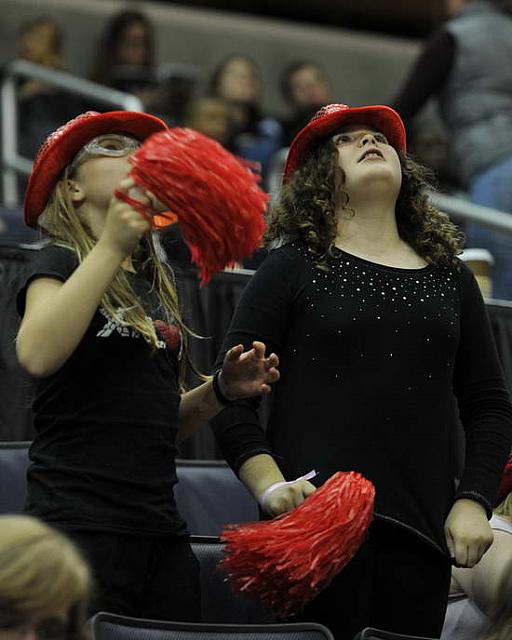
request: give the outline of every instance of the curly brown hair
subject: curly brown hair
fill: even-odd
[[[338,223],[335,204],[336,150],[333,140],[325,144],[317,146],[283,189],[278,203],[272,207],[267,219],[266,244],[271,246],[287,240],[302,240],[316,257],[318,266],[325,267],[335,243]],[[464,236],[457,226],[451,222],[447,215],[436,209],[428,200],[428,190],[432,188],[432,176],[428,169],[419,164],[404,152],[397,151],[402,169],[402,182],[395,209],[399,235],[408,244],[428,263],[443,265],[456,265],[455,256],[461,253],[464,242]],[[349,197],[346,193],[345,209],[353,215],[357,214],[349,205]]]

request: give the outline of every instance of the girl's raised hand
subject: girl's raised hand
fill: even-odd
[[[130,255],[136,248],[141,238],[151,227],[150,222],[131,206],[114,195],[110,202],[101,236],[101,241],[108,244],[113,250],[120,253],[124,257]],[[136,186],[133,178],[126,178],[118,185],[117,190],[128,195],[144,204],[150,204],[149,200]]]
[[[224,396],[229,400],[235,400],[241,398],[270,393],[270,385],[279,379],[279,373],[277,369],[279,360],[276,354],[265,357],[266,346],[261,342],[256,341],[250,350],[243,352],[243,345],[238,345],[232,348],[226,353],[219,379],[219,385]]]

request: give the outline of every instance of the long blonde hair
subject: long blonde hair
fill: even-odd
[[[184,389],[186,373],[189,367],[197,373],[189,358],[188,352],[189,338],[195,335],[185,324],[182,318],[171,269],[166,260],[165,254],[155,233],[148,233],[142,239],[134,260],[138,268],[147,278],[158,297],[167,322],[174,322],[180,330],[182,338],[182,356],[179,362],[179,388]],[[56,244],[72,250],[81,263],[95,245],[97,240],[84,220],[77,212],[71,198],[67,185],[68,173],[66,168],[62,178],[56,186],[39,220],[39,224],[51,240]],[[147,314],[132,287],[124,269],[119,269],[100,303],[111,318],[115,318],[120,324],[131,327],[137,331],[156,349],[159,341],[154,324]],[[122,309],[122,318],[118,310]]]
[[[67,640],[84,640],[88,637],[85,630],[86,608],[91,589],[91,575],[88,567],[73,543],[62,534],[30,516],[0,516],[0,628],[14,629],[19,627],[36,626],[66,611],[68,615],[66,626],[68,631]]]

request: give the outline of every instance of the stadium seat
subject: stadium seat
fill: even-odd
[[[175,488],[175,497],[180,512],[188,523],[190,533],[194,535],[207,536],[219,536],[225,525],[229,523],[239,523],[259,520],[258,508],[256,503],[225,462],[221,461],[185,460],[177,460],[177,466],[178,484]]]
[[[28,452],[29,442],[0,442],[0,514],[18,514],[22,512],[24,507],[26,492],[26,473],[29,461],[28,456]]]
[[[334,640],[333,636],[327,628],[315,623],[302,623],[262,625],[220,625],[155,621],[138,619],[104,613],[98,613],[91,619],[91,628],[93,640],[162,640],[224,640],[228,639],[237,640]]]
[[[177,471],[180,481],[175,489],[176,500],[180,511],[188,524],[191,534],[202,536],[218,536],[226,524],[258,520],[258,510],[255,502],[224,461],[199,461],[177,460]],[[0,442],[0,514],[22,512],[26,493],[26,473],[29,462],[28,457],[29,442]]]
[[[202,620],[206,623],[239,624],[267,624],[275,621],[272,611],[264,607],[255,600],[233,591],[226,578],[226,573],[219,564],[223,557],[223,551],[224,545],[215,537],[209,537],[191,536],[191,546],[200,564],[201,572],[202,610]]]

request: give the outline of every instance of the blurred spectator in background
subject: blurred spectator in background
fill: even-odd
[[[439,118],[433,117],[431,113],[429,118],[417,118],[409,129],[408,136],[408,144],[410,148],[410,153],[422,164],[430,168],[435,176],[435,187],[442,192],[465,197],[465,192],[459,180],[456,168],[450,159],[451,138]],[[463,230],[465,226],[461,221],[457,221]]]
[[[263,177],[265,180],[272,155],[282,146],[281,126],[276,119],[264,115],[260,106],[261,88],[261,75],[256,63],[246,56],[238,54],[233,54],[225,60],[217,67],[212,76],[210,86],[211,95],[221,98],[229,104],[230,108],[233,127],[233,151],[241,157],[260,163]]]
[[[84,103],[82,99],[52,85],[33,78],[21,78],[17,87],[19,151],[23,156],[32,159],[43,140],[60,125],[74,117],[83,110]],[[40,16],[21,25],[18,35],[17,48],[17,57],[54,70],[65,70],[63,55],[63,35],[58,23],[49,16]],[[19,187],[23,191],[24,183]]]
[[[288,115],[282,120],[283,132],[283,146],[289,146],[295,136],[310,120],[319,108],[334,101],[332,86],[326,74],[319,65],[311,61],[297,61],[292,63],[282,72],[280,83],[282,96],[288,106]]]
[[[155,49],[153,28],[147,17],[139,11],[124,11],[113,16],[105,27],[98,51],[92,76],[93,81],[110,86],[120,83],[123,72],[138,71],[143,77],[143,71],[152,76],[155,65]]]
[[[157,113],[166,120],[169,126],[184,126],[184,122],[186,118],[190,103],[195,97],[199,73],[198,68],[189,64],[164,62],[157,67],[157,78],[160,84],[160,96],[161,100],[159,105],[157,104]]]
[[[100,41],[91,78],[95,82],[123,91],[134,94],[140,98],[146,110],[152,112],[160,109],[161,95],[156,69],[155,58],[155,40],[153,27],[149,20],[143,13],[133,10],[127,10],[114,15],[107,24]]]
[[[58,25],[52,18],[42,16],[21,26],[18,39],[18,57],[36,64],[55,69],[63,69],[62,50],[62,34]],[[38,80],[24,79],[19,87],[20,96],[28,96],[41,91],[48,91],[48,87]]]
[[[62,534],[33,518],[25,516],[0,516],[0,640],[24,639],[29,640],[86,640],[85,616],[91,581],[89,569],[74,545]]]
[[[184,121],[184,126],[191,128],[215,140],[228,149],[231,147],[232,132],[231,113],[229,105],[225,100],[215,97],[200,97],[190,102],[187,109]]]
[[[164,118],[172,126],[182,125],[188,103],[193,95],[197,80],[197,69],[191,65],[175,63],[156,64],[156,40],[153,26],[147,16],[136,10],[127,10],[114,15],[107,24],[100,42],[91,78],[95,82],[135,95],[141,100],[146,111]]]
[[[432,95],[438,95],[441,117],[450,133],[454,168],[460,181],[465,187],[474,203],[512,213],[512,65],[508,63],[512,58],[512,11],[509,0],[446,0],[446,8],[450,19],[433,34],[392,104],[406,121],[410,121]],[[494,298],[512,299],[512,238],[475,224],[468,224],[465,229],[468,239],[468,246],[488,249],[495,258],[494,279]]]

